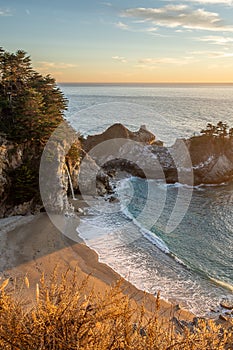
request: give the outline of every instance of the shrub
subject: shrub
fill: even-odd
[[[25,305],[24,298],[18,296],[18,288],[8,288],[6,280],[0,287],[0,348],[7,350],[30,350],[49,349],[75,350],[79,349],[86,350],[117,350],[124,349],[133,350],[172,349],[176,350],[197,349],[232,349],[231,345],[232,337],[230,331],[221,329],[212,321],[201,321],[192,329],[183,326],[182,332],[177,330],[171,320],[163,324],[158,317],[158,310],[152,315],[145,311],[143,306],[134,307],[127,295],[123,295],[120,282],[115,287],[111,288],[102,295],[96,293],[88,287],[88,278],[80,283],[77,272],[68,272],[59,277],[55,272],[47,282],[43,276],[36,288],[33,299],[30,304]],[[26,277],[24,289],[29,288],[29,282]],[[157,307],[159,307],[159,298],[157,300]]]

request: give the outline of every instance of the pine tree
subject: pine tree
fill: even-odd
[[[59,88],[57,87],[54,79],[49,76],[45,77],[33,70],[30,57],[24,51],[20,50],[15,53],[9,53],[0,48],[0,132],[5,133],[8,138],[18,142],[35,141],[43,146],[56,128],[63,120],[63,114],[67,106],[67,102]]]
[[[9,176],[12,180],[11,187],[7,189],[8,193],[8,202],[17,204],[33,200],[37,203],[39,195],[39,174],[40,158],[46,143],[55,129],[64,121],[63,114],[67,106],[67,102],[64,96],[56,84],[55,80],[49,76],[43,76],[37,72],[32,67],[30,58],[24,51],[20,50],[15,53],[10,53],[0,48],[0,133],[7,139],[11,141],[17,150],[19,144],[21,144],[22,154],[22,163],[17,168],[9,170]]]

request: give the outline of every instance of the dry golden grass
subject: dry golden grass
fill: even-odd
[[[35,291],[33,301],[25,302],[22,296],[29,287],[29,279],[26,276],[23,287],[10,286],[5,280],[0,287],[0,349],[22,350],[59,349],[66,350],[118,350],[122,349],[133,350],[165,349],[169,350],[204,349],[214,350],[219,349],[233,349],[232,344],[233,338],[229,330],[224,330],[210,321],[200,321],[196,327],[190,330],[186,327],[180,333],[171,321],[166,324],[162,324],[157,316],[157,311],[150,317],[144,310],[143,306],[133,307],[129,297],[123,294],[119,284],[112,288],[103,295],[98,295],[89,290],[87,280],[80,283],[76,272],[69,271],[60,277],[55,273],[47,281],[42,277]],[[157,299],[157,306],[159,309],[159,299]]]

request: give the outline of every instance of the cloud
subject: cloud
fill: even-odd
[[[78,66],[74,64],[59,62],[61,63],[55,62],[42,61],[38,62],[38,64],[39,68],[48,69],[63,69],[74,68]]]
[[[28,16],[30,15],[30,11],[31,10],[27,9],[25,11]]]
[[[141,67],[163,65],[161,64],[172,65],[178,65],[180,66],[195,62],[197,62],[197,60],[192,57],[194,56],[184,56],[186,57],[178,58],[171,57],[153,58],[148,58],[140,59],[138,62]]]
[[[209,42],[211,44],[221,45],[225,45],[233,43],[233,37],[217,36],[206,36],[196,39],[199,41],[205,42]]]
[[[115,23],[115,26],[121,29],[125,30],[129,30],[129,26],[128,25],[124,23],[119,21],[120,22]]]
[[[157,33],[158,29],[158,28],[154,26],[146,27],[142,29],[137,28],[132,26],[130,26],[124,23],[119,21],[119,22],[113,24],[117,27],[123,30],[125,30],[136,33],[141,33],[139,32],[147,33],[154,36],[164,37],[168,37],[168,35],[164,35],[164,34]],[[134,24],[143,23],[145,22],[143,21],[133,21]]]
[[[149,33],[153,33],[157,31],[159,29],[156,27],[148,27],[150,28],[146,28],[145,31]]]
[[[127,63],[127,61],[125,57],[118,56],[114,56],[111,58],[115,61],[116,61],[123,63]]]
[[[233,0],[184,0],[182,1],[186,1],[190,3],[190,2],[197,3],[204,5],[223,5],[232,6],[233,4]]]
[[[11,16],[12,16],[12,13],[10,9],[0,9],[0,16],[4,17]]]
[[[140,19],[144,22],[150,22],[154,25],[169,28],[182,28],[196,30],[223,31],[233,32],[233,26],[226,25],[217,13],[205,11],[204,9],[198,9],[192,10],[189,6],[185,5],[169,5],[159,8],[130,8],[122,11],[122,17],[127,17]]]
[[[112,3],[108,2],[100,2],[100,4],[108,7],[112,7],[113,6]]]
[[[233,57],[233,53],[229,52],[221,51],[208,51],[202,50],[204,51],[199,50],[201,51],[194,51],[190,52],[191,55],[195,55],[204,57],[205,58],[214,58],[212,59],[219,58],[228,58]]]

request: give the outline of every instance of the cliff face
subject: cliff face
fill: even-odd
[[[72,195],[72,191],[79,193],[81,182],[85,194],[97,195],[103,195],[112,191],[108,176],[94,160],[87,156],[86,169],[82,167],[82,175],[79,180],[79,172],[81,161],[85,153],[82,148],[82,146],[75,133],[65,122],[59,130],[57,135],[49,141],[44,149],[40,148],[29,142],[22,144],[17,144],[7,140],[2,136],[0,140],[0,218],[15,215],[24,215],[37,212],[44,209],[52,213],[64,213],[74,210],[68,199],[68,195]],[[90,178],[90,173],[95,173],[94,183]],[[93,189],[93,182],[95,185]]]
[[[14,214],[13,206],[19,208],[16,208],[15,215],[20,214],[26,214],[27,211],[26,204],[24,204],[24,208],[12,198],[12,188],[14,185],[16,180],[13,175],[15,170],[21,166],[22,166],[24,155],[25,145],[18,145],[6,140],[3,136],[0,139],[0,204],[1,202],[0,209],[0,217],[10,214]]]
[[[39,178],[39,172],[41,161],[42,149],[29,142],[22,144],[16,144],[1,137],[0,142],[0,217],[15,215],[24,215],[36,212],[43,208],[44,203],[41,200],[39,181],[43,183],[41,186],[47,193],[47,198],[51,208],[53,207],[54,211],[60,212],[66,210],[69,206],[67,195],[70,190],[68,171],[71,177],[73,188],[77,190],[78,186],[77,180],[78,176],[79,160],[79,142],[72,146],[72,152],[68,153],[69,149],[66,141],[56,145],[55,152],[51,153],[46,166],[41,173],[42,177],[44,176],[44,183],[42,178]]]
[[[194,175],[196,184],[202,183],[207,184],[220,184],[220,183],[232,180],[233,176],[233,139],[231,138],[212,137],[204,135],[203,136],[195,137],[186,140],[186,144],[189,151],[193,166]]]

